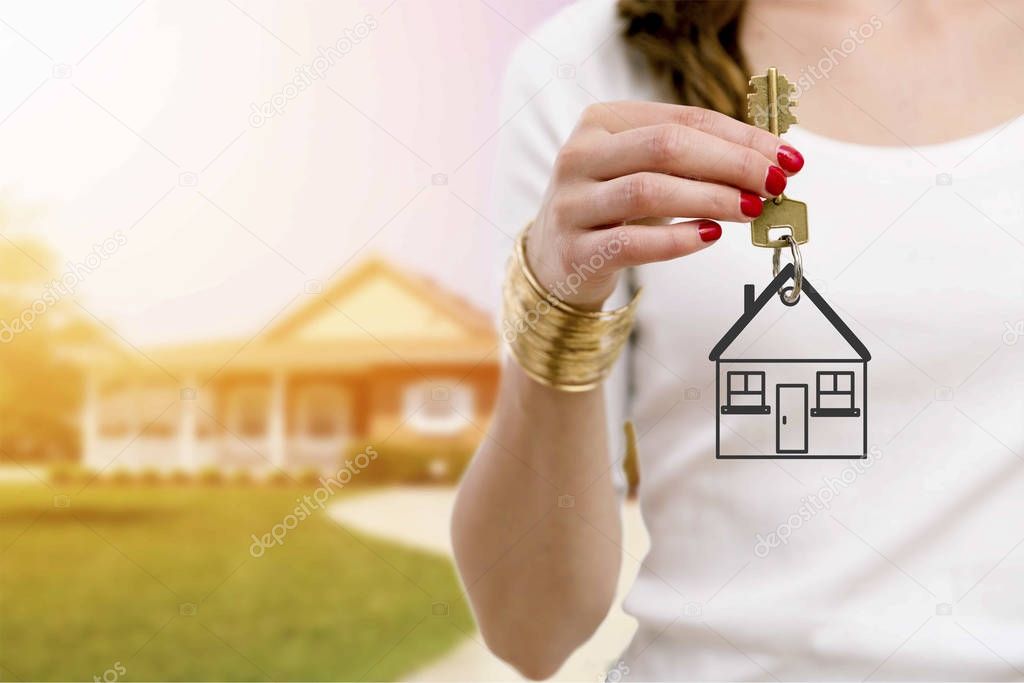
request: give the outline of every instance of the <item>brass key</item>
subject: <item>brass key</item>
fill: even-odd
[[[798,244],[803,244],[807,242],[809,237],[807,213],[807,207],[805,203],[782,196],[777,204],[774,200],[764,200],[762,214],[751,223],[751,238],[753,244],[760,247],[777,248],[786,248],[789,244],[781,239],[770,239],[770,230],[775,229],[782,229],[789,228],[792,239]]]
[[[791,111],[798,103],[794,96],[795,88],[786,77],[778,73],[776,67],[770,67],[765,75],[752,77],[748,83],[755,91],[747,94],[748,110],[748,120],[752,125],[769,131],[774,135],[778,136],[786,132],[792,124],[797,123],[797,119]]]
[[[747,117],[751,124],[768,131],[777,136],[787,131],[797,120],[791,109],[797,105],[794,86],[774,67],[770,67],[765,75],[752,77],[748,84],[755,90],[747,95],[748,107]],[[780,196],[773,199],[764,201],[761,215],[751,223],[751,236],[753,244],[760,247],[783,248],[789,244],[782,239],[769,239],[770,230],[788,228],[794,243],[803,244],[808,241],[809,235],[806,203]]]

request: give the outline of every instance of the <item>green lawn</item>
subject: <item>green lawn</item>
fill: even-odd
[[[287,532],[283,542],[256,559],[250,555],[251,534],[263,535],[295,509],[297,497],[312,492],[313,487],[221,486],[120,486],[94,484],[76,495],[77,486],[0,486],[0,676],[4,680],[89,680],[120,675],[121,680],[393,680],[438,657],[475,630],[448,560],[353,534],[319,511]],[[55,494],[70,493],[67,507]]]

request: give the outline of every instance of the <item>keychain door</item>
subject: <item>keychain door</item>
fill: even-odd
[[[776,449],[778,453],[791,453],[795,454],[808,453],[808,386],[804,384],[779,384],[776,388]]]

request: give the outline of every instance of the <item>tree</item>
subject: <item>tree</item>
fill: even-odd
[[[47,461],[72,459],[79,450],[78,418],[82,397],[82,375],[67,352],[83,342],[90,343],[97,337],[95,326],[85,321],[73,298],[73,287],[68,287],[66,274],[58,272],[54,252],[42,241],[31,238],[8,238],[0,235],[0,460]]]

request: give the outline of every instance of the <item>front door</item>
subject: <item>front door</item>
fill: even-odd
[[[776,444],[777,452],[781,454],[785,453],[802,454],[808,452],[808,386],[804,384],[777,384],[776,389]]]

